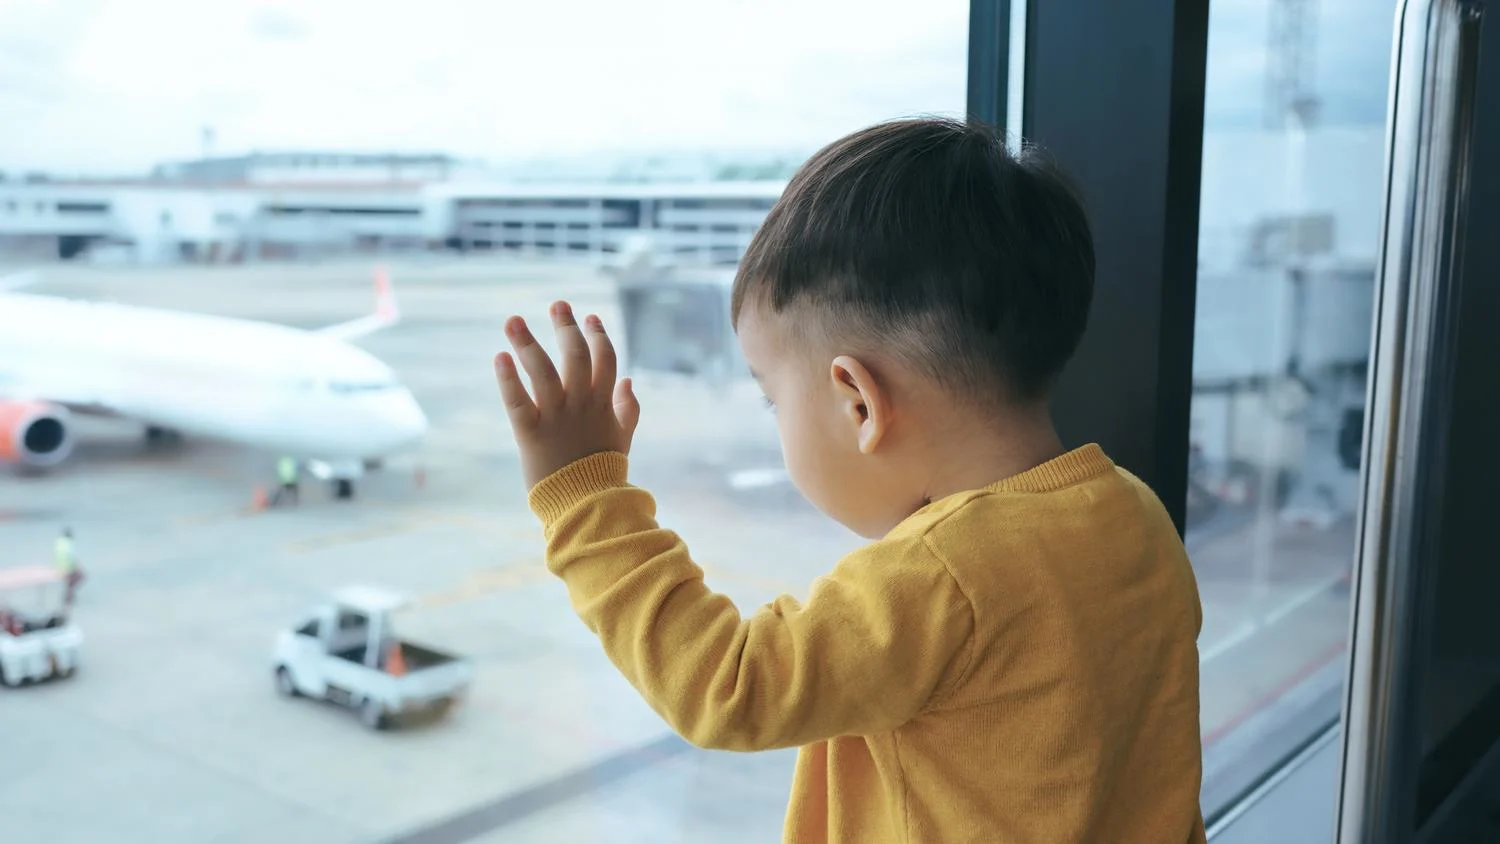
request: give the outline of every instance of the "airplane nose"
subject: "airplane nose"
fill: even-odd
[[[413,444],[422,439],[428,431],[429,423],[423,410],[409,390],[403,389],[395,403],[391,421],[405,444]]]

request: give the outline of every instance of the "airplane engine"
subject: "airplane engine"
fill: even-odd
[[[33,468],[43,468],[57,465],[68,457],[74,447],[70,415],[66,408],[38,401],[0,401],[0,463],[16,463]]]

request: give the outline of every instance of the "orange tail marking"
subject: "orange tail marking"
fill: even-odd
[[[394,320],[398,314],[394,292],[388,271],[384,265],[376,265],[374,272],[374,280],[376,291],[376,313],[380,318]]]

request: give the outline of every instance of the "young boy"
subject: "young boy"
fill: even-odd
[[[1070,190],[1031,150],[1013,157],[992,133],[960,123],[926,119],[886,123],[851,135],[818,152],[792,180],[749,247],[735,281],[732,316],[745,358],[776,413],[786,466],[800,491],[827,514],[872,541],[816,581],[805,604],[783,596],[746,619],[728,599],[709,590],[680,537],[655,523],[653,497],[628,483],[626,457],[640,411],[628,379],[617,382],[614,351],[596,316],[577,324],[566,302],[552,306],[562,375],[519,318],[509,319],[506,332],[533,386],[529,395],[509,353],[495,357],[500,390],[515,431],[531,505],[546,527],[548,563],[615,664],[665,720],[696,746],[736,750],[800,747],[785,833],[787,842],[1131,842],[1173,844],[1203,841],[1197,650],[1201,613],[1192,570],[1169,516],[1153,493],[1093,445],[1065,451],[1050,421],[1047,393],[1080,341],[1091,300],[1095,259],[1087,219]]]

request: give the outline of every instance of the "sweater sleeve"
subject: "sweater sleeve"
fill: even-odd
[[[691,743],[708,749],[755,750],[802,745],[837,736],[867,734],[892,729],[911,719],[956,683],[968,663],[973,627],[972,607],[947,570],[920,535],[879,541],[850,555],[814,584],[805,604],[783,595],[746,619],[729,599],[710,590],[680,537],[656,524],[654,498],[626,482],[627,460],[621,453],[602,453],[580,460],[542,481],[531,491],[530,502],[546,529],[548,568],[565,582],[575,612],[599,638],[608,656],[658,714]]]

